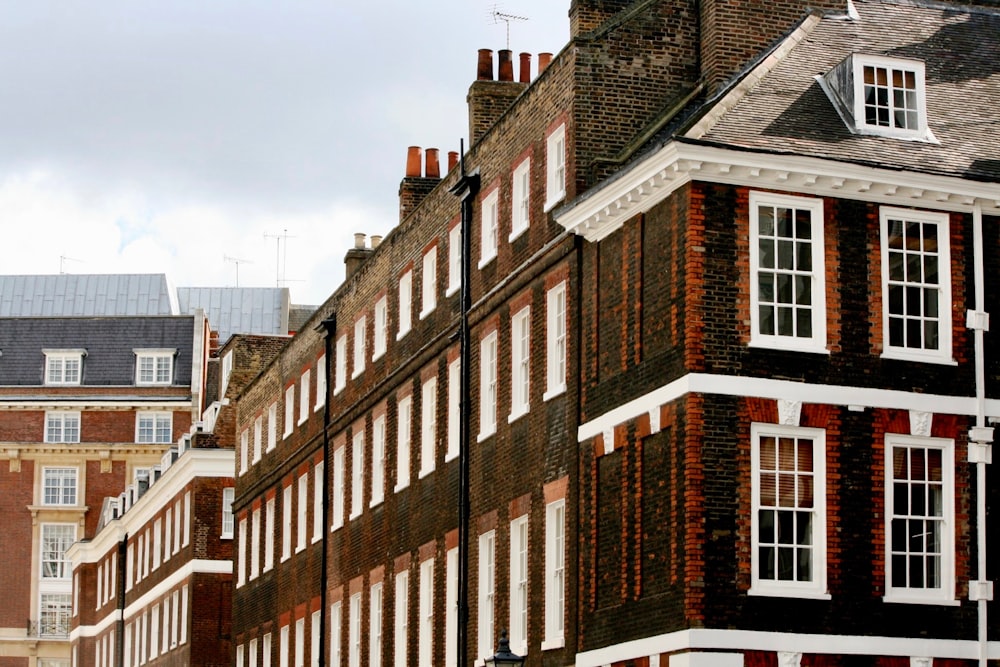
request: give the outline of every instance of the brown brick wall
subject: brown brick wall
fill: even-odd
[[[35,463],[29,459],[20,462],[20,472],[9,472],[9,465],[0,465],[0,488],[4,489],[0,496],[0,515],[5,517],[4,528],[0,533],[0,550],[6,562],[24,564],[19,567],[7,567],[0,569],[0,590],[4,591],[5,604],[0,605],[0,627],[23,627],[29,616],[29,604],[30,582],[27,566],[31,561],[32,521],[28,506],[34,504],[33,486],[35,471]]]

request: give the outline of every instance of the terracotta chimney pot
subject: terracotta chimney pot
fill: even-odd
[[[552,59],[553,55],[552,53],[542,52],[544,53],[539,53],[538,74],[545,70],[550,63]]]
[[[484,80],[489,81],[493,80],[493,51],[490,49],[479,49],[478,54],[477,80]]]
[[[457,166],[459,160],[459,156],[457,151],[449,151],[447,155],[448,163],[448,170],[449,172]]]
[[[530,53],[523,52],[519,54],[520,61],[519,80],[522,83],[529,83],[531,80],[531,59],[532,57]]]
[[[437,148],[427,148],[425,154],[426,170],[424,175],[428,178],[440,178],[439,152]]]
[[[421,169],[421,157],[422,151],[420,146],[410,146],[408,149],[405,176],[408,178],[415,177],[419,178],[422,174]]]
[[[513,82],[513,72],[512,51],[508,49],[499,50],[499,80],[506,82]]]

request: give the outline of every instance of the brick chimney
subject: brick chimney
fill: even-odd
[[[416,208],[441,180],[438,153],[438,148],[427,148],[425,171],[422,170],[422,148],[417,146],[411,146],[408,150],[405,176],[400,183],[399,192],[399,218],[401,222]]]
[[[373,249],[366,247],[366,234],[362,233],[354,233],[355,245],[347,251],[345,258],[345,280],[350,279],[367,259],[371,256]]]
[[[469,110],[469,129],[470,145],[475,145],[489,129],[503,114],[529,83],[515,80],[511,50],[502,50],[498,52],[498,78],[494,81],[493,52],[488,49],[479,49],[477,79],[470,87],[467,99]],[[522,75],[526,55],[530,68],[530,54],[521,54]]]
[[[572,0],[569,12],[570,24],[570,36],[572,40],[591,32],[603,24],[612,17],[636,2],[636,0]]]

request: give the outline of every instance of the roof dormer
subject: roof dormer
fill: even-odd
[[[922,61],[853,53],[824,75],[816,78],[851,131],[856,134],[881,136],[926,141],[936,141],[927,124],[924,64]]]

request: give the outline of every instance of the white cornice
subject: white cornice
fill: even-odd
[[[944,211],[971,212],[975,203],[979,201],[985,215],[1000,215],[1000,188],[994,183],[973,181],[961,178],[864,166],[827,159],[796,155],[751,152],[671,141],[657,151],[571,205],[557,212],[555,219],[564,228],[593,242],[605,238],[633,216],[648,211],[686,183],[698,181],[771,189],[821,197],[833,197]]]
[[[42,398],[27,398],[23,396],[8,398],[0,395],[0,410],[50,410],[55,409],[78,410],[117,410],[150,409],[162,410],[166,408],[170,409],[191,410],[193,406],[191,399],[179,399],[175,397],[165,397],[161,400],[155,400],[150,398],[124,397],[117,399],[110,399],[105,396],[101,398],[90,396],[64,396],[52,395]]]

